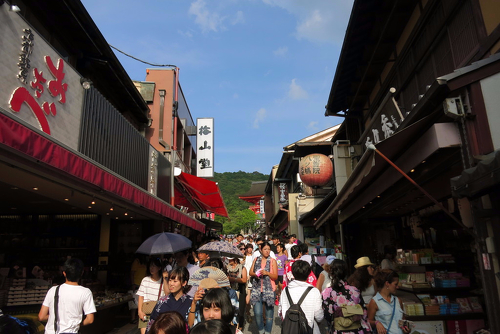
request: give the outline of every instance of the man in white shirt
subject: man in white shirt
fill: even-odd
[[[279,306],[279,314],[283,320],[290,305],[286,292],[288,290],[293,303],[298,303],[301,297],[308,287],[312,286],[306,282],[311,271],[311,267],[306,261],[296,260],[292,266],[292,272],[295,279],[289,283],[287,287],[282,291]],[[324,319],[324,315],[322,305],[323,300],[320,292],[317,288],[313,287],[306,296],[301,305],[301,308],[307,318],[309,326],[313,329],[313,334],[320,334],[320,329],[318,324]]]
[[[78,333],[81,325],[85,326],[93,323],[96,310],[91,290],[77,284],[82,275],[84,266],[82,261],[75,258],[66,260],[63,269],[63,274],[67,282],[59,286],[54,286],[48,291],[38,316],[40,321],[47,321],[45,328],[45,334],[66,333]],[[58,289],[58,303],[57,320],[55,323],[55,317],[54,300],[57,287]],[[82,315],[86,315],[85,316],[82,323]],[[56,322],[57,331],[54,326]]]
[[[288,238],[288,243],[285,244],[285,248],[287,252],[288,258],[288,260],[292,260],[294,258],[292,258],[290,249],[295,245],[294,240],[294,235],[290,235]]]

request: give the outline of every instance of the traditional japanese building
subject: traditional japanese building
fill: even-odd
[[[326,158],[330,165],[333,153],[331,140],[340,126],[338,125],[316,133],[284,147],[280,163],[272,168],[265,190],[265,207],[268,226],[272,233],[281,233],[296,234],[300,240],[305,240],[304,227],[312,233],[317,234],[312,225],[312,221],[305,219],[306,224],[299,224],[303,217],[318,204],[332,191],[333,182],[329,175],[327,182],[321,185],[306,184],[309,182],[301,179],[301,175],[319,176],[322,170],[306,167],[301,169],[299,164],[312,154],[316,154]]]
[[[59,275],[59,266],[69,256],[82,258],[86,266],[85,283],[100,281],[101,287],[123,288],[127,286],[131,261],[135,251],[145,238],[155,233],[177,229],[184,235],[194,238],[205,232],[206,225],[198,218],[207,211],[224,215],[225,209],[215,182],[187,189],[193,184],[192,173],[197,150],[194,125],[177,78],[168,84],[170,101],[167,108],[170,116],[164,130],[167,146],[158,146],[159,139],[151,140],[151,125],[156,125],[152,110],[129,77],[80,1],[23,1],[0,1],[0,60],[0,194],[0,267],[25,267],[28,277],[34,266],[40,266],[49,278]],[[40,305],[30,300],[17,301],[38,311]],[[177,124],[176,139],[172,143],[172,124]],[[180,163],[182,173],[177,174],[173,167]],[[167,150],[176,155],[173,165]],[[3,311],[12,311],[7,304]]]
[[[463,275],[470,286],[454,291],[429,287],[436,283],[428,277],[429,289],[420,291],[431,295],[450,294],[451,299],[477,300],[475,293],[480,293],[479,303],[486,311],[482,314],[462,314],[456,317],[422,315],[413,320],[436,321],[448,333],[471,331],[486,327],[493,333],[500,332],[500,320],[496,314],[500,304],[498,214],[498,171],[494,168],[498,163],[498,139],[495,130],[500,118],[498,104],[500,61],[500,4],[494,1],[473,0],[461,1],[431,0],[427,1],[355,0],[328,102],[325,115],[345,118],[332,140],[334,146],[347,145],[354,154],[342,156],[334,154],[334,164],[341,158],[349,162],[346,175],[335,175],[336,192],[324,211],[316,213],[315,228],[330,224],[334,238],[343,243],[350,267],[361,255],[380,261],[384,256],[384,246],[394,246],[401,249],[400,268],[403,276],[413,272],[431,272],[438,279],[449,279],[446,272],[456,272],[455,279]],[[438,262],[443,254],[449,254],[448,263]],[[406,254],[419,254],[409,260]]]

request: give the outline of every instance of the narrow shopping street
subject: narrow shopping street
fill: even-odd
[[[260,316],[283,287],[291,295],[280,304],[287,311],[300,299],[304,305],[301,327],[325,334],[327,318],[331,332],[361,334],[500,334],[500,71],[500,0],[177,0],[0,0],[0,313],[0,334],[241,334],[266,334]],[[273,317],[265,320],[275,334],[296,324],[286,316],[283,327],[275,305]],[[244,323],[237,307],[245,302],[245,295],[253,304],[250,323]]]

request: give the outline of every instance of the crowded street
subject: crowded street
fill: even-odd
[[[0,0],[0,331],[5,334],[500,334],[500,47],[500,2],[496,0],[143,0]]]

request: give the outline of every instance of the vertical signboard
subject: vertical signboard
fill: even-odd
[[[281,182],[280,182],[278,186],[279,193],[278,202],[281,203],[286,203],[288,200],[288,188],[287,183]]]
[[[205,177],[209,178],[214,176],[213,160],[214,158],[214,135],[213,128],[214,118],[197,118],[197,177]]]
[[[260,204],[259,209],[260,209],[258,213],[262,213],[262,215],[265,211],[264,206],[264,200],[260,200]]]
[[[8,11],[8,5],[0,5],[0,28],[2,32],[0,52],[0,72],[2,76],[0,83],[0,111],[7,114],[20,121],[30,125],[37,130],[63,143],[72,149],[77,150],[79,136],[83,98],[84,91],[80,83],[80,75],[19,15]]]

